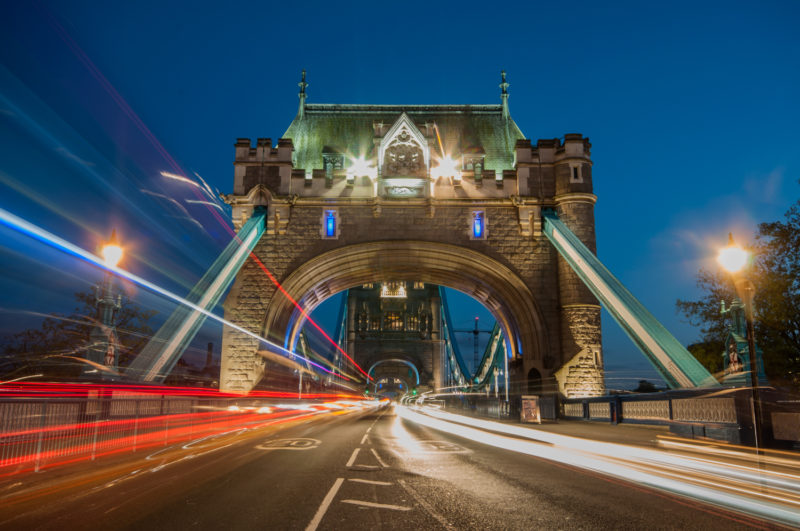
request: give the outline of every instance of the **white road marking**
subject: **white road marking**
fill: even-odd
[[[431,516],[437,520],[445,529],[454,531],[457,529],[452,526],[440,515],[435,511],[431,505],[424,500],[424,498],[408,485],[403,479],[399,479],[398,482],[428,513]]]
[[[368,435],[369,434],[365,433],[361,440],[360,444],[363,444],[362,445],[366,443],[368,436]]]
[[[351,456],[346,465],[346,467],[351,467],[354,463],[360,450],[360,448],[355,448]]]
[[[366,432],[367,434],[371,431],[372,427],[373,426],[371,426],[367,428]]]
[[[336,495],[344,480],[344,478],[337,478],[333,485],[323,500],[314,517],[306,528],[306,531],[315,531]]]
[[[364,501],[347,499],[342,501],[342,503],[347,503],[361,506],[394,510],[403,511],[407,511],[411,510],[411,507],[400,506],[396,505],[386,504],[382,504]]]
[[[349,470],[356,471],[378,471],[383,470],[383,467],[376,465],[354,465],[348,468]]]
[[[389,467],[381,458],[378,454],[375,449],[371,449],[371,451],[377,460],[380,465],[385,468],[389,468]]]
[[[372,480],[368,480],[357,478],[349,478],[348,481],[349,481],[368,484],[384,486],[389,486],[393,484],[390,482],[378,481]]]
[[[260,445],[254,447],[257,449],[266,450],[307,450],[317,448],[321,443],[321,441],[317,439],[305,438],[294,438],[292,439],[273,439],[266,441]]]

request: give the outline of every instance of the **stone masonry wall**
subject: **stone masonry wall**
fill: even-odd
[[[339,239],[323,239],[320,235],[323,206],[306,205],[298,202],[291,209],[285,234],[265,234],[255,248],[255,253],[279,282],[313,257],[342,246],[366,242],[390,240],[418,240],[456,245],[483,253],[505,265],[523,280],[534,295],[544,320],[547,352],[541,353],[530,350],[523,352],[526,368],[537,367],[543,375],[548,375],[562,363],[559,332],[560,325],[557,253],[544,236],[522,238],[517,210],[513,205],[480,207],[480,204],[451,206],[441,205],[414,205],[398,201],[384,201],[379,210],[371,206],[330,204],[324,208],[337,208],[340,227]],[[225,318],[248,329],[268,334],[268,338],[283,345],[285,330],[263,330],[267,309],[276,292],[274,284],[253,260],[248,260],[238,276],[234,287],[225,302]],[[260,378],[263,365],[256,355],[256,341],[234,330],[226,330],[223,337],[223,359],[221,387],[228,390],[248,390]],[[486,240],[470,240],[470,223],[473,210],[484,210],[486,222]],[[554,356],[556,361],[553,367],[544,368],[542,358],[546,355]]]
[[[558,259],[561,312],[561,342],[563,366],[558,372],[557,378],[561,392],[568,397],[579,396],[595,396],[604,392],[600,320],[600,304],[589,289],[566,261],[560,255]],[[576,198],[576,200],[562,202],[558,208],[559,216],[592,252],[596,251],[593,206],[593,202]]]

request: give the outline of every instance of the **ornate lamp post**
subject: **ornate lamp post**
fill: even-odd
[[[115,315],[121,306],[121,295],[114,295],[114,276],[111,269],[117,266],[123,255],[123,250],[117,239],[115,231],[113,231],[110,240],[103,246],[102,253],[107,268],[102,281],[96,288],[96,302],[97,310],[96,323],[90,334],[90,346],[87,352],[87,356],[90,361],[108,367],[113,370],[117,370],[117,337],[115,327]]]
[[[762,418],[761,403],[759,393],[759,365],[758,354],[755,347],[753,305],[753,300],[755,288],[752,282],[743,274],[743,270],[750,260],[750,253],[735,243],[732,234],[729,234],[729,241],[728,246],[720,250],[717,259],[719,264],[730,273],[734,281],[738,297],[742,302],[744,307],[746,324],[746,334],[748,349],[749,374],[752,394],[752,402],[751,406],[753,414],[755,444],[757,453],[761,453],[762,440]]]

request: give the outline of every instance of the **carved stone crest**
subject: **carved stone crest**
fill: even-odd
[[[385,150],[385,168],[384,175],[389,176],[415,176],[424,175],[425,171],[424,162],[424,156],[422,148],[416,141],[405,127],[404,127]]]

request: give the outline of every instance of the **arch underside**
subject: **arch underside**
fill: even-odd
[[[288,275],[281,285],[309,313],[324,300],[331,296],[356,286],[390,280],[411,282],[418,281],[452,288],[472,296],[492,313],[509,339],[511,357],[521,357],[524,352],[531,359],[541,359],[548,350],[548,337],[542,316],[533,295],[525,283],[505,265],[481,253],[454,245],[423,241],[393,240],[366,243],[346,246],[327,252],[309,260]],[[305,319],[286,297],[271,300],[262,331],[265,337],[286,337],[291,346],[302,326]]]

